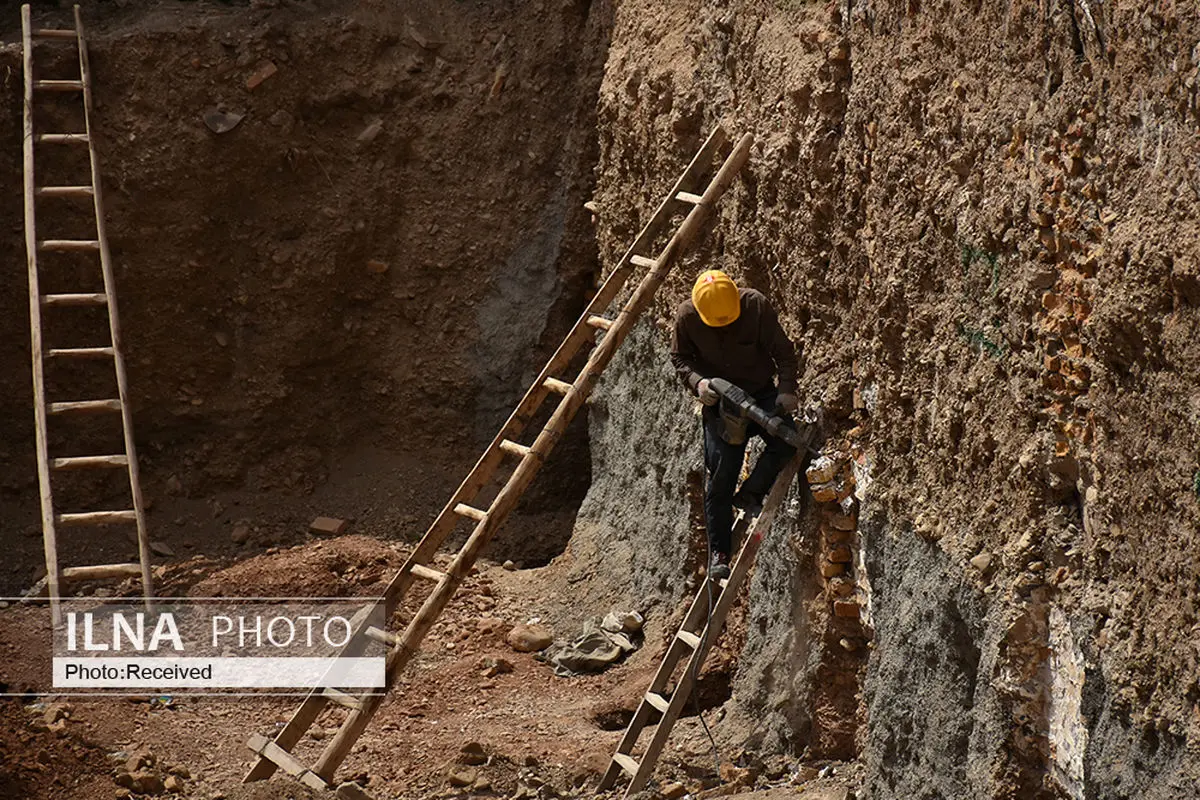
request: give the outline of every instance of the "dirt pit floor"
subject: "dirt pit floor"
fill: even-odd
[[[548,593],[558,591],[569,554],[544,569],[518,570],[483,561],[428,636],[414,667],[405,672],[337,774],[339,782],[356,781],[377,798],[476,796],[544,798],[593,794],[624,727],[665,651],[666,631],[675,629],[684,608],[647,620],[645,644],[623,662],[598,675],[562,679],[532,654],[515,651],[506,640],[515,624],[532,622],[548,627],[557,638],[571,638],[579,631],[542,615]],[[93,698],[34,693],[48,684],[51,664],[47,607],[13,603],[0,611],[1,679],[9,696],[0,701],[0,797],[85,800],[176,795],[203,799],[303,798],[320,796],[284,776],[246,787],[240,783],[254,756],[244,745],[252,734],[274,735],[287,721],[301,697],[228,697],[173,695]],[[197,597],[286,594],[374,596],[403,561],[407,547],[352,534],[285,547],[271,547],[250,558],[181,556],[158,568],[160,594]],[[807,764],[779,757],[765,764],[741,752],[720,752],[721,768],[693,709],[675,727],[651,789],[669,796],[718,796],[772,787],[772,794],[844,800],[856,785],[857,766],[824,762]],[[709,724],[719,726],[735,659],[727,648],[740,646],[740,615],[735,613],[729,632],[707,662],[696,696]],[[344,710],[327,710],[294,752],[312,762],[344,718]],[[137,588],[130,582],[115,593],[134,597]],[[415,602],[405,602],[400,618],[415,609]]]

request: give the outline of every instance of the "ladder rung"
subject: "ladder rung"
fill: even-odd
[[[41,197],[90,197],[94,195],[94,189],[90,186],[46,186],[35,189],[35,195]]]
[[[41,299],[42,305],[49,307],[56,306],[100,306],[107,305],[107,295],[102,293],[77,293],[75,294],[50,294],[42,295]]]
[[[522,458],[523,458],[530,452],[531,448],[513,441],[505,439],[500,442],[499,447],[503,452]]]
[[[572,384],[553,378],[546,378],[543,385],[550,390],[559,394],[565,395],[573,388]]]
[[[639,763],[631,756],[621,753],[614,753],[613,757],[613,761],[618,764],[625,773],[631,777],[635,776],[639,767]]]
[[[120,399],[108,399],[104,400],[95,400],[49,403],[49,413],[54,414],[77,412],[83,413],[98,412],[118,412],[122,410],[122,405]]]
[[[80,91],[84,88],[82,80],[35,80],[33,85],[35,89],[51,91]]]
[[[38,249],[45,251],[98,251],[100,246],[98,240],[44,240],[38,243]]]
[[[65,513],[57,515],[58,523],[65,526],[70,525],[99,525],[126,522],[136,522],[137,515],[135,510],[122,510],[120,511],[106,511],[75,513]]]
[[[137,577],[141,575],[141,565],[137,563],[116,564],[70,567],[60,570],[59,578],[65,580],[91,580],[121,577]]]
[[[700,637],[692,633],[685,630],[680,630],[677,635],[678,638],[694,650],[699,648],[700,642]]]
[[[269,760],[301,783],[318,790],[328,790],[328,786],[321,778],[311,771],[284,749],[265,737],[256,734],[251,736],[247,743],[248,747],[260,756]]]
[[[107,455],[103,456],[84,456],[57,458],[52,460],[52,468],[58,470],[64,470],[84,468],[111,468],[128,466],[128,458],[124,455]]]
[[[634,255],[629,259],[634,266],[650,268],[655,265],[656,261],[653,259],[638,255]]]
[[[114,348],[110,347],[94,347],[90,348],[76,348],[50,349],[47,353],[48,357],[56,358],[60,357],[79,358],[105,358],[114,356]]]
[[[607,331],[613,326],[613,320],[598,316],[593,315],[588,317],[587,324],[602,331]]]
[[[460,502],[454,508],[454,512],[459,515],[476,521],[482,521],[487,517],[487,512]]]
[[[676,194],[676,199],[679,201],[689,203],[696,205],[701,205],[704,196],[688,192],[682,191]]]
[[[669,705],[668,700],[659,694],[654,692],[647,692],[644,700],[661,713],[666,713]]]
[[[61,39],[77,39],[77,31],[69,29],[35,29],[31,32],[32,38]]]
[[[323,691],[324,696],[330,700],[353,710],[361,711],[362,707],[362,701],[358,698],[334,688],[327,687]]]
[[[446,573],[440,571],[420,564],[414,564],[411,569],[412,575],[434,582],[440,582],[446,577]]]
[[[370,640],[393,647],[399,645],[400,641],[399,637],[379,628],[372,626],[368,626],[364,631],[364,635]]]
[[[89,136],[85,133],[47,133],[35,135],[35,141],[41,143],[55,144],[56,143],[62,144],[85,143],[89,143]]]

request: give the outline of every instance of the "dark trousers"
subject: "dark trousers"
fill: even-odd
[[[764,440],[765,448],[750,474],[743,483],[740,491],[760,499],[768,493],[779,473],[795,453],[795,448],[780,439],[769,434],[753,422],[749,423],[745,442],[738,445],[728,443],[722,437],[723,426],[718,405],[703,407],[704,451],[707,479],[704,504],[708,540],[712,551],[730,555],[732,548],[733,500],[744,459],[745,448],[751,437],[758,436]],[[755,404],[768,411],[775,409],[777,390],[772,387],[754,395]]]

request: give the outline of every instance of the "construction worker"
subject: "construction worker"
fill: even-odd
[[[710,553],[709,576],[721,580],[729,575],[734,506],[756,515],[780,471],[795,453],[794,448],[745,419],[723,411],[719,397],[709,384],[709,378],[723,378],[752,395],[758,407],[788,416],[797,410],[797,356],[794,346],[781,327],[776,314],[763,294],[753,289],[739,289],[727,274],[713,269],[698,276],[690,297],[677,307],[670,359],[683,382],[703,403],[704,458],[707,474],[704,507]],[[765,449],[754,468],[735,495],[748,437],[756,435],[764,439]]]

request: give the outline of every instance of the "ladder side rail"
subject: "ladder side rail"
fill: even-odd
[[[805,453],[801,451],[796,454],[777,478],[731,572],[726,589],[719,598],[709,622],[700,638],[700,642],[688,662],[667,710],[663,715],[645,752],[639,762],[639,767],[626,790],[625,797],[630,797],[643,789],[648,782],[675,723],[690,696],[708,652],[723,627],[725,619],[751,567],[764,535],[772,524],[776,510],[790,489]]]
[[[548,393],[544,382],[563,368],[594,332],[587,321],[589,317],[600,315],[612,303],[626,283],[632,271],[631,258],[649,245],[669,220],[677,203],[676,196],[681,190],[691,187],[711,163],[713,156],[727,139],[724,129],[718,125],[691,161],[618,264],[605,280],[574,325],[467,477],[443,508],[419,544],[384,592],[389,601],[389,610],[400,603],[413,582],[411,571],[414,565],[427,564],[459,521],[453,510],[459,503],[470,502],[491,477],[503,456],[497,449],[504,438],[516,441]]]
[[[91,78],[87,47],[79,5],[74,8],[75,27],[77,36],[84,108],[85,130],[87,134],[94,209],[105,293],[108,299],[108,315],[118,393],[122,408],[122,426],[133,505],[135,511],[139,554],[144,599],[148,610],[152,593],[151,560],[139,474],[124,360],[122,353],[114,276],[106,231],[100,172],[91,125],[93,105],[91,91]]]
[[[33,111],[33,62],[30,6],[26,4],[21,8],[24,83],[23,153],[24,165],[23,188],[30,313],[32,372],[34,395],[36,449],[44,548],[47,572],[47,583],[53,621],[56,625],[61,619],[60,596],[60,574],[57,555],[55,521],[51,485],[44,369],[39,276],[38,271],[35,211],[34,138]]]

